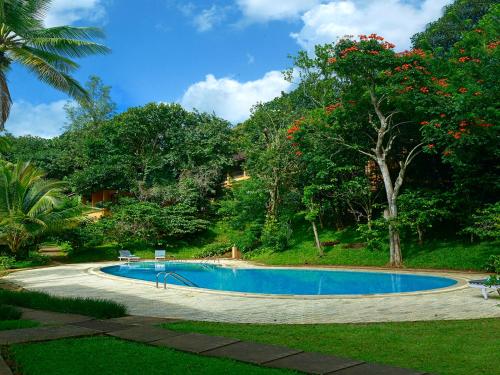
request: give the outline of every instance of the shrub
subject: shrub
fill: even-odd
[[[73,248],[70,242],[68,241],[63,241],[58,244],[58,246],[63,253],[69,254],[73,252]]]
[[[260,224],[251,223],[245,226],[243,230],[235,231],[229,234],[230,242],[243,252],[248,252],[253,250],[260,245],[260,236],[262,228]]]
[[[472,216],[473,224],[467,227],[463,231],[464,233],[468,233],[481,239],[495,239],[500,237],[500,201],[486,206],[479,210]]]
[[[0,320],[17,320],[21,318],[22,314],[22,312],[18,309],[12,306],[0,304]]]
[[[35,265],[44,265],[50,263],[50,258],[37,252],[30,252],[29,255],[28,259]]]
[[[11,256],[0,256],[0,270],[4,270],[12,268],[15,262],[15,258]]]
[[[209,244],[203,247],[195,256],[195,257],[200,258],[219,256],[224,254],[230,250],[232,245],[228,242],[214,242],[216,243]]]
[[[383,218],[379,218],[372,221],[370,227],[366,224],[359,224],[356,230],[366,243],[366,247],[368,250],[377,251],[385,249],[387,246],[387,230],[388,226],[387,221]]]
[[[80,314],[102,319],[120,317],[126,315],[126,309],[124,305],[111,301],[99,299],[64,297],[59,297],[40,292],[26,291],[17,292],[19,291],[0,290],[0,304],[6,304],[30,308],[59,312],[68,313]]]
[[[291,229],[288,223],[281,222],[274,218],[268,218],[266,221],[262,230],[261,241],[264,247],[272,249],[276,251],[281,251],[285,250],[288,246],[291,235]]]
[[[500,255],[490,255],[490,256],[485,266],[485,270],[488,272],[493,272],[499,274],[500,274]]]

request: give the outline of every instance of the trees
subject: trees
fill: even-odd
[[[8,245],[11,252],[18,256],[22,255],[20,252],[28,241],[48,231],[62,229],[77,223],[82,219],[80,207],[66,204],[62,190],[65,184],[58,181],[52,181],[44,179],[44,173],[29,162],[20,162],[13,164],[2,162],[0,169],[0,240]]]
[[[0,2],[0,129],[3,129],[10,112],[11,98],[7,80],[7,73],[12,63],[17,63],[24,66],[38,77],[38,79],[58,89],[79,100],[84,100],[88,98],[87,93],[70,74],[79,66],[71,58],[106,53],[110,50],[104,46],[91,40],[102,37],[102,32],[97,28],[61,26],[46,28],[43,23],[44,16],[52,0],[6,0]]]
[[[338,145],[351,149],[375,161],[380,171],[387,198],[387,208],[385,216],[389,226],[390,250],[390,263],[394,266],[402,266],[402,259],[400,237],[397,224],[398,216],[397,198],[403,184],[408,167],[421,151],[422,143],[415,128],[401,128],[406,124],[416,124],[413,107],[415,98],[407,94],[416,87],[418,99],[425,100],[426,88],[422,83],[427,72],[426,54],[419,51],[397,55],[393,50],[394,46],[388,42],[384,42],[382,37],[373,34],[369,36],[360,35],[360,40],[342,39],[337,44],[330,46],[331,55],[329,61],[338,77],[341,87],[339,101],[323,109],[315,110],[305,122],[313,126],[324,123],[330,131],[330,139]]]
[[[499,132],[498,128],[499,112],[497,106],[499,101],[498,78],[500,55],[498,36],[500,32],[498,21],[500,14],[500,5],[495,5],[480,21],[475,29],[462,34],[461,40],[442,58],[436,61],[432,68],[432,73],[429,77],[429,101],[419,109],[423,120],[422,133],[427,146],[425,152],[440,158],[443,163],[451,168],[456,199],[462,201],[463,209],[468,209],[470,213],[474,212],[479,204],[497,199],[500,188],[498,165],[499,154],[498,141]]]
[[[425,30],[416,34],[412,37],[412,41],[415,48],[430,50],[435,52],[444,53],[452,48],[455,43],[461,39],[462,33],[473,30],[479,21],[491,8],[498,1],[492,0],[458,0],[445,7],[443,16],[439,19],[427,25]]]
[[[77,103],[70,103],[66,104],[65,109],[68,121],[67,130],[73,131],[84,130],[89,130],[88,128],[95,128],[103,123],[107,120],[111,119],[116,110],[116,105],[111,98],[110,93],[112,87],[104,85],[100,77],[94,75],[90,77],[88,81],[85,85],[85,89],[88,94],[88,98]]]

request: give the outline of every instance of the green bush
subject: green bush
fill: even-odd
[[[29,259],[33,265],[44,265],[50,263],[50,258],[37,252],[30,252],[28,257],[28,261]]]
[[[0,304],[0,321],[3,320],[17,320],[21,318],[22,314],[22,312],[18,309],[12,306]]]
[[[493,239],[500,238],[500,201],[486,206],[476,211],[476,213],[472,216],[473,224],[467,227],[462,232],[467,233],[482,239]]]
[[[15,258],[11,256],[0,256],[0,270],[4,270],[12,268],[15,262]]]
[[[64,241],[59,243],[58,242],[58,247],[59,247],[61,251],[67,254],[69,254],[73,252],[73,248],[72,244],[68,241]]]
[[[210,257],[219,256],[224,254],[230,250],[232,245],[228,242],[217,242],[215,243],[209,244],[203,247],[195,256],[195,257],[200,258],[205,258]]]
[[[493,272],[499,274],[500,274],[500,255],[491,255],[488,260],[485,266],[485,268],[487,272]]]
[[[288,246],[290,238],[292,233],[290,225],[287,223],[281,222],[274,218],[268,218],[265,223],[263,228],[261,237],[261,241],[264,247],[269,248],[275,251],[281,251],[285,250]]]
[[[387,222],[384,218],[380,218],[372,221],[370,227],[366,224],[359,224],[356,229],[360,236],[366,243],[366,249],[374,251],[378,251],[386,249],[387,245],[387,232],[388,226]]]
[[[111,301],[99,299],[64,297],[57,297],[41,292],[0,290],[0,305],[5,304],[37,309],[66,313],[80,314],[102,319],[120,317],[126,315],[126,309],[124,305]]]

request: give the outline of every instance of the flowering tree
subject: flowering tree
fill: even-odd
[[[496,5],[481,21],[475,29],[463,34],[461,40],[450,50],[449,55],[433,64],[433,74],[429,76],[430,95],[432,99],[427,106],[421,108],[422,124],[422,133],[427,145],[424,150],[430,154],[439,155],[444,163],[452,167],[456,188],[466,199],[472,211],[476,209],[474,201],[482,201],[499,191],[500,182],[498,178],[498,160],[500,156],[498,146],[498,124],[499,111],[498,72],[500,68],[499,34],[498,17],[500,17],[500,6]]]
[[[362,154],[368,159],[374,160],[380,172],[387,197],[387,208],[385,212],[389,230],[390,246],[390,263],[394,266],[402,266],[400,238],[398,228],[398,208],[397,199],[404,181],[407,169],[417,155],[422,152],[423,144],[420,139],[418,111],[414,103],[425,106],[432,100],[429,96],[430,89],[428,85],[432,58],[422,51],[418,50],[398,54],[393,51],[394,45],[375,34],[361,35],[359,39],[345,38],[330,47],[330,56],[328,61],[336,75],[340,89],[338,102],[312,112],[302,123],[312,126],[323,127],[328,130],[330,140],[335,144]],[[302,129],[295,123],[288,131],[293,135]]]

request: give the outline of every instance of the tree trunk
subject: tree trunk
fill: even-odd
[[[390,264],[394,267],[402,267],[402,257],[400,239],[399,231],[395,223],[398,217],[398,212],[395,192],[393,186],[392,181],[388,167],[384,158],[378,158],[377,162],[381,171],[386,192],[388,205],[388,208],[384,216],[389,223],[390,253]]]
[[[315,240],[315,243],[318,250],[319,255],[321,258],[324,254],[323,249],[320,242],[318,233],[315,221],[311,221]]]
[[[419,245],[422,245],[423,243],[423,231],[419,225],[417,225],[416,230],[417,228],[418,237],[418,241]]]
[[[371,231],[372,227],[372,210],[368,210],[370,211],[367,211],[367,226],[370,231]]]
[[[391,249],[390,256],[390,262],[391,266],[396,267],[401,267],[402,265],[402,257],[400,239],[399,231],[391,224],[389,228]]]

